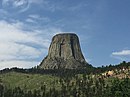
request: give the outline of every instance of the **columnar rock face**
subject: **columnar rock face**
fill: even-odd
[[[49,48],[49,51],[47,57],[41,62],[40,67],[40,68],[47,69],[58,69],[62,68],[66,69],[70,69],[85,68],[88,64],[85,60],[83,54],[82,54],[79,42],[78,36],[75,34],[66,33],[64,34],[58,34],[53,37],[51,44]]]

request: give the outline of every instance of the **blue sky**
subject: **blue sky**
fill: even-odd
[[[52,38],[55,34],[60,33],[75,33],[79,36],[81,45],[82,51],[87,61],[94,66],[99,66],[113,64],[117,64],[123,61],[130,61],[130,42],[129,44],[130,38],[130,0],[0,0],[0,69],[14,67],[19,67],[28,68],[39,64],[43,58],[47,55],[49,46]]]

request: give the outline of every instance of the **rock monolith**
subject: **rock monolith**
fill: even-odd
[[[51,46],[50,44],[48,55],[44,58],[39,67],[45,69],[61,69],[59,68],[66,69],[77,69],[86,68],[87,65],[89,65],[85,60],[85,59],[82,53],[80,46],[79,39],[77,35],[72,33],[62,33],[64,34],[59,34],[55,35],[52,39]]]

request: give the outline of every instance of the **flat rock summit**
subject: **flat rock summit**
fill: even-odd
[[[66,69],[77,69],[86,68],[89,64],[86,62],[81,50],[78,36],[76,34],[70,33],[62,33],[64,34],[59,34],[55,35],[52,39],[51,46],[50,44],[48,55],[44,58],[39,67],[45,69],[61,69],[59,68]]]

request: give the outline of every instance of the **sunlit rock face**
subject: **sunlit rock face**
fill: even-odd
[[[53,37],[50,47],[49,46],[49,51],[47,56],[42,62],[41,61],[40,68],[47,69],[59,69],[61,68],[70,69],[85,68],[88,64],[85,60],[83,54],[82,54],[79,42],[79,39],[77,35],[75,34],[67,33],[63,33],[65,34],[58,34]]]

